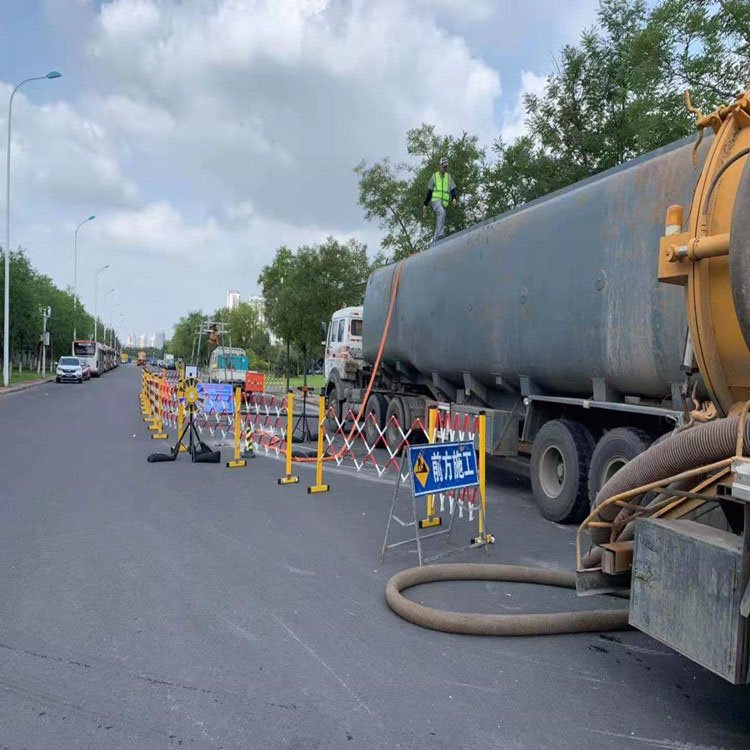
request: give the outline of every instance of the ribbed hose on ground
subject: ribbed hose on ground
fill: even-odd
[[[511,615],[451,612],[424,606],[406,598],[402,593],[407,588],[424,583],[455,580],[507,581],[575,588],[575,574],[562,571],[519,566],[488,564],[448,564],[407,569],[392,577],[386,586],[386,601],[392,610],[408,621],[430,629],[461,634],[506,636],[541,635],[623,629],[628,628],[628,611],[621,610]],[[667,478],[730,458],[740,450],[747,456],[750,443],[750,420],[741,425],[742,417],[734,417],[696,425],[657,443],[629,462],[608,481],[596,496],[597,505],[617,495],[643,487]],[[598,543],[609,541],[610,529],[588,528],[593,540]],[[601,510],[602,519],[613,520],[622,509],[614,505]],[[635,526],[628,524],[623,531],[629,536]]]
[[[575,574],[566,571],[510,565],[488,564],[443,564],[408,569],[394,575],[386,585],[386,602],[394,612],[408,621],[426,628],[444,632],[473,635],[524,636],[622,630],[628,628],[628,610],[604,610],[576,612],[527,614],[513,615],[451,612],[424,606],[403,596],[402,591],[413,586],[425,583],[455,580],[472,580],[500,582],[513,582],[553,586],[575,589]]]
[[[731,417],[693,426],[657,443],[630,461],[609,480],[598,493],[595,502],[597,506],[616,495],[675,475],[729,458],[736,453],[740,417]],[[598,544],[609,542],[610,529],[588,528],[593,541]],[[600,516],[602,520],[613,521],[621,508],[613,505],[602,509]],[[750,443],[750,419],[744,424],[744,455],[748,455]]]

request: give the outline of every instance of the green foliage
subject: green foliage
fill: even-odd
[[[52,308],[52,314],[47,323],[50,339],[49,358],[53,359],[71,352],[74,326],[74,299],[72,293],[57,288],[49,277],[39,273],[31,264],[24,250],[20,249],[10,255],[10,312],[9,331],[11,360],[15,360],[23,353],[31,353],[34,357],[41,354],[41,336],[43,324],[41,308],[48,306]],[[94,338],[94,318],[79,303],[75,320],[78,338]],[[0,248],[0,290],[4,285],[4,253]],[[104,324],[99,321],[100,340]],[[0,346],[2,346],[2,327],[0,327]]]
[[[181,317],[174,327],[174,331],[170,341],[170,347],[169,352],[174,354],[176,357],[180,357],[187,363],[191,363],[191,355],[193,355],[196,342],[195,333],[199,328],[205,316],[201,311],[191,311]],[[202,354],[205,355],[207,351],[207,343],[204,336],[202,344]]]
[[[233,345],[244,348],[248,352],[249,364],[252,369],[266,371],[269,366],[269,359],[272,354],[272,348],[267,330],[261,323],[255,307],[247,303],[240,303],[233,310],[228,311],[227,320],[230,338]]]
[[[300,247],[295,253],[286,247],[278,248],[273,263],[264,267],[258,279],[265,301],[265,315],[269,325],[278,337],[297,346],[305,358],[314,356],[321,348],[320,322],[328,321],[335,310],[345,306],[361,304],[366,281],[370,270],[365,245],[353,239],[343,243],[330,236],[320,245]]]
[[[424,249],[428,245],[434,220],[431,213],[422,220],[421,209],[430,173],[436,169],[439,155],[447,154],[460,197],[460,207],[448,209],[447,232],[455,231],[518,206],[695,132],[693,116],[685,108],[684,91],[690,87],[694,103],[707,112],[732,99],[733,94],[746,88],[750,80],[750,3],[745,0],[662,0],[653,6],[642,0],[601,0],[595,26],[583,32],[577,44],[563,47],[542,94],[525,96],[526,134],[511,143],[496,138],[486,159],[475,135],[439,136],[434,126],[424,125],[407,133],[408,163],[394,165],[387,156],[369,167],[364,161],[354,169],[359,178],[359,201],[367,220],[376,220],[384,235],[378,262],[397,260]]]

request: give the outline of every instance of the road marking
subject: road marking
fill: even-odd
[[[280,626],[298,643],[337,681],[356,702],[363,709],[374,718],[375,714],[361,699],[357,693],[349,687],[349,686],[313,649],[298,636],[273,612],[269,612],[270,616],[277,621]]]

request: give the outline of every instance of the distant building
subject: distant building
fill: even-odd
[[[240,301],[240,292],[236,290],[231,290],[227,292],[227,301],[226,306],[229,310],[233,310],[239,305]]]
[[[273,333],[267,323],[264,308],[264,300],[262,296],[254,295],[249,298],[248,303],[255,311],[259,322],[266,330],[268,333],[271,344],[275,345],[279,343],[279,339]]]
[[[154,344],[155,348],[159,349],[163,349],[166,341],[166,334],[163,330],[156,333],[154,339],[155,343]]]
[[[144,333],[143,333],[139,336],[138,343],[138,344],[140,348],[144,348],[148,346],[148,334]]]

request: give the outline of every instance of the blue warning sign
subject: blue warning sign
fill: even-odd
[[[476,454],[473,442],[459,442],[455,443],[442,443],[409,447],[409,463],[411,471],[413,493],[415,497],[432,494],[443,493],[448,491],[478,486],[479,482]]]

